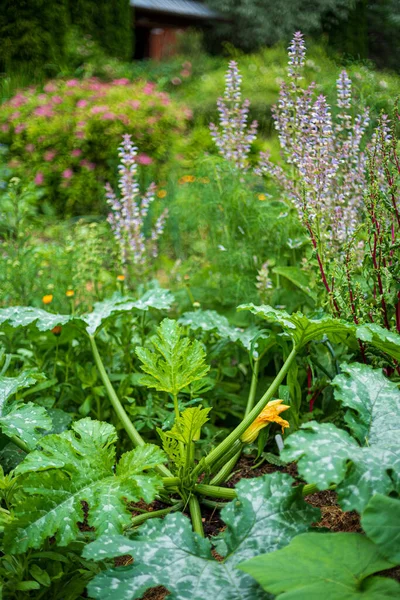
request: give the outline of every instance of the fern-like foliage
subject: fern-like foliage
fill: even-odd
[[[131,518],[127,503],[142,500],[151,502],[162,485],[160,475],[148,471],[166,460],[164,453],[158,446],[148,444],[123,454],[117,465],[115,459],[115,444],[117,437],[115,428],[109,424],[85,418],[74,423],[71,430],[55,435],[49,435],[41,440],[41,449],[30,453],[15,471],[20,477],[20,492],[17,496],[14,521],[5,528],[5,547],[9,552],[20,553],[30,548],[40,548],[47,538],[54,536],[59,546],[66,546],[79,535],[79,524],[87,520],[87,524],[94,529],[96,535],[121,532],[130,524]],[[88,507],[86,516],[84,509],[86,503]]]

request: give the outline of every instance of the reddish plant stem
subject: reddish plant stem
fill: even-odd
[[[308,230],[312,244],[315,250],[320,272],[321,274],[322,281],[327,292],[333,304],[334,308],[336,312],[336,317],[340,318],[341,315],[339,307],[336,300],[333,295],[332,290],[328,283],[323,264],[318,251],[318,245],[311,227],[307,220],[306,222],[306,226]]]
[[[376,217],[374,208],[375,206],[375,195],[373,195],[373,203],[370,209],[371,219],[374,226],[374,234],[373,232],[374,240],[373,249],[371,258],[376,276],[381,302],[382,313],[385,327],[390,331],[390,327],[387,314],[387,309],[384,294],[383,284],[382,282],[380,265],[382,261],[381,241],[381,227]],[[378,251],[378,243],[379,245],[379,254]]]
[[[354,323],[357,325],[360,323],[357,316],[354,295],[352,287],[350,272],[349,265],[350,260],[349,251],[349,246],[347,249],[345,263],[346,276],[347,280],[349,294],[350,304],[351,311]],[[367,364],[367,361],[365,351],[365,345],[362,341],[358,339],[358,343],[364,364]]]
[[[316,390],[311,399],[310,400],[309,407],[309,411],[312,412],[314,407],[315,402],[319,396],[321,392],[321,390]]]

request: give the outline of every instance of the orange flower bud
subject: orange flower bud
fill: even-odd
[[[47,305],[51,303],[53,299],[53,295],[52,294],[48,294],[43,296],[42,301],[45,305]]]

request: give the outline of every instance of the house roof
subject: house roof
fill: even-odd
[[[221,17],[221,15],[204,4],[200,2],[192,0],[130,0],[130,5],[136,8],[148,11],[186,17],[191,17],[199,19],[217,19]]]

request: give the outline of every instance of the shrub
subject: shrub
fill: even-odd
[[[188,112],[172,100],[166,93],[157,91],[155,85],[141,81],[131,83],[126,78],[107,83],[92,78],[87,80],[50,81],[43,90],[32,88],[21,92],[0,107],[0,141],[9,147],[10,166],[16,174],[35,181],[38,186],[43,186],[55,210],[62,215],[83,214],[105,210],[103,186],[106,180],[113,182],[115,178],[118,145],[123,133],[131,133],[140,149],[138,164],[164,163],[170,158],[174,140],[183,133]]]
[[[0,23],[0,65],[5,71],[17,70],[29,66],[30,70],[35,69],[43,69],[54,73],[54,63],[58,63],[63,60],[65,52],[65,37],[67,32],[68,14],[65,0],[3,0],[1,4]]]
[[[100,44],[103,49],[111,55],[124,59],[131,59],[133,52],[133,42],[132,9],[128,0],[70,0],[69,7],[71,21],[79,27],[83,33],[89,34]]]

